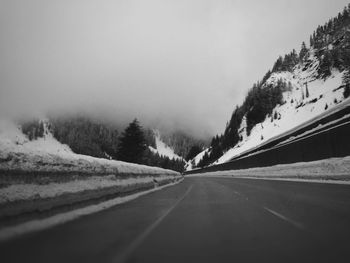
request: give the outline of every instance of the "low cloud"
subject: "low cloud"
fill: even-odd
[[[3,116],[30,115],[51,111],[63,113],[84,112],[119,122],[127,122],[137,117],[146,125],[155,125],[169,129],[179,129],[205,136],[221,132],[235,105],[240,104],[249,87],[264,74],[279,54],[299,45],[311,31],[295,35],[294,31],[284,40],[281,32],[301,28],[295,17],[285,22],[285,28],[280,28],[281,23],[273,20],[284,17],[279,12],[287,7],[289,1],[260,1],[244,5],[244,1],[213,0],[173,1],[161,0],[107,1],[87,0],[82,1],[11,0],[0,3],[0,86],[0,111]],[[276,32],[264,27],[276,24]],[[321,9],[324,5],[319,1],[313,1]],[[319,20],[327,12],[319,12]],[[275,48],[283,46],[287,50]],[[294,15],[305,15],[301,12]]]

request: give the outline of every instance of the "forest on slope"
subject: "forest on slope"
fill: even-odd
[[[182,172],[186,164],[185,160],[190,158],[199,152],[203,150],[204,144],[201,140],[195,139],[183,133],[167,133],[167,135],[162,137],[168,146],[173,148],[176,153],[183,157],[183,159],[170,158],[151,151],[149,147],[156,148],[155,135],[154,131],[149,128],[143,128],[139,122],[135,120],[122,132],[118,132],[118,127],[108,122],[98,120],[84,116],[67,117],[55,117],[51,116],[46,122],[51,133],[58,141],[69,146],[73,152],[100,158],[119,160],[135,163],[164,168]],[[21,123],[22,132],[32,141],[45,136],[44,131],[44,120],[34,119],[30,121],[25,121]],[[126,136],[127,137],[136,131],[137,135],[125,141]],[[138,141],[138,146],[133,145],[135,141]],[[131,154],[135,158],[128,158]]]
[[[267,116],[276,119],[280,117],[272,110],[278,105],[282,105],[287,102],[283,100],[283,93],[292,89],[291,83],[280,80],[274,85],[267,82],[273,73],[282,72],[292,72],[297,65],[302,66],[305,71],[312,63],[312,55],[318,62],[317,73],[315,78],[324,80],[331,76],[334,69],[340,72],[345,72],[343,76],[344,92],[344,98],[348,97],[350,93],[350,3],[343,11],[323,25],[318,27],[310,36],[309,47],[303,41],[300,51],[293,50],[284,56],[279,56],[272,68],[265,75],[261,81],[256,82],[248,92],[242,104],[236,107],[231,116],[223,133],[212,138],[210,146],[205,152],[201,160],[197,163],[197,167],[204,167],[211,164],[217,160],[227,151],[238,144],[243,139],[240,133],[241,125],[244,119],[246,123],[246,132],[248,136],[253,128],[258,124],[264,121]],[[304,96],[308,96],[307,84]]]

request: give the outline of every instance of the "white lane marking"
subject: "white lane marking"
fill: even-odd
[[[83,216],[95,213],[122,203],[128,202],[142,196],[182,182],[184,180],[179,180],[179,181],[159,187],[155,188],[145,191],[123,197],[119,197],[94,205],[92,205],[67,212],[55,215],[47,218],[29,221],[15,226],[5,228],[0,230],[0,242],[8,240],[20,235],[43,230],[68,222]]]
[[[293,225],[293,226],[304,230],[305,228],[305,226],[304,225],[285,216],[273,210],[263,206],[262,208],[268,212],[281,219]],[[250,199],[246,196],[245,196],[239,192],[234,190],[232,190],[233,193],[239,196],[248,201]],[[254,202],[250,202],[253,204],[257,206],[260,206]]]
[[[265,210],[279,218],[289,223],[295,227],[301,229],[305,230],[305,226],[302,224],[287,217],[277,212],[266,207],[263,207]]]
[[[113,262],[117,262],[119,263],[126,262],[129,257],[143,242],[159,224],[164,220],[166,216],[170,214],[173,209],[187,196],[194,186],[192,184],[187,190],[170,208],[160,217],[153,223],[149,226],[147,227],[145,231],[140,234],[121,254],[117,255],[112,261]]]

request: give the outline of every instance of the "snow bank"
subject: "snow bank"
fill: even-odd
[[[182,176],[175,171],[152,167],[76,154],[67,146],[57,141],[48,130],[46,124],[43,138],[30,141],[22,132],[19,126],[10,121],[0,120],[0,179],[0,217],[9,216],[15,216],[34,211],[45,211],[54,208],[106,197],[106,196],[127,195],[151,189],[180,180]]]
[[[17,236],[30,233],[35,231],[39,231],[74,220],[80,217],[95,213],[112,207],[123,203],[131,201],[139,197],[167,187],[172,186],[182,181],[178,179],[178,181],[144,191],[135,193],[127,196],[119,197],[96,204],[66,212],[51,216],[51,217],[32,220],[18,225],[6,227],[0,230],[0,241],[8,240]]]
[[[149,176],[143,177],[120,179],[113,175],[108,176],[94,176],[68,182],[60,183],[51,183],[42,185],[38,184],[16,184],[8,186],[9,187],[0,188],[0,205],[9,202],[16,202],[26,200],[36,200],[48,198],[53,198],[61,196],[65,194],[74,194],[85,191],[99,190],[113,187],[120,188],[138,184],[155,183],[154,178]],[[157,179],[157,184],[167,180],[171,180],[181,177],[167,176],[163,176],[158,178]]]
[[[275,165],[277,166],[252,168],[248,169],[234,170],[212,172],[193,174],[187,176],[221,176],[236,177],[271,178],[285,178],[293,179],[297,178],[301,179],[328,180],[335,180],[350,181],[350,156],[342,158],[333,158],[310,162],[303,162],[291,164]]]

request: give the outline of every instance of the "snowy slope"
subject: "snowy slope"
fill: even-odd
[[[267,116],[263,122],[256,125],[248,136],[246,130],[246,121],[244,116],[240,126],[239,134],[242,139],[232,148],[223,154],[214,164],[218,164],[226,162],[244,152],[260,145],[268,140],[277,136],[313,119],[318,116],[350,102],[346,98],[346,101],[343,94],[344,90],[343,81],[344,72],[333,70],[331,76],[325,79],[319,78],[317,72],[319,61],[314,55],[314,51],[310,49],[306,66],[305,63],[296,65],[292,72],[275,72],[267,79],[262,88],[270,86],[268,85],[276,86],[278,81],[281,80],[286,83],[290,83],[291,89],[284,92],[283,95],[284,104],[275,106],[272,116]],[[195,157],[196,163],[203,157],[204,151]],[[191,170],[190,166],[187,170]]]
[[[73,153],[69,147],[58,142],[49,131],[45,122],[44,126],[45,130],[43,138],[39,138],[31,141],[23,134],[19,126],[12,121],[4,120],[0,120],[0,170],[5,171],[42,172],[55,172],[59,173],[66,172],[71,172],[95,174],[125,174],[140,175],[145,174],[150,175],[179,174],[173,171],[154,167],[129,163],[120,161],[110,160],[83,155]]]
[[[55,139],[52,134],[48,130],[45,122],[45,132],[44,137],[34,140],[30,141],[26,135],[22,133],[20,126],[11,121],[7,120],[0,120],[0,142],[1,152],[21,152],[31,154],[31,153],[44,154],[56,154],[63,157],[70,157],[74,155],[71,149],[66,145],[62,144]]]
[[[323,112],[336,106],[343,101],[343,90],[332,91],[336,89],[342,84],[342,73],[335,72],[332,77],[324,81],[317,80],[309,83],[308,86],[311,97],[302,99],[300,94],[303,87],[297,82],[293,87],[293,91],[284,93],[284,99],[288,102],[283,105],[278,106],[273,110],[280,116],[276,120],[267,117],[264,122],[255,126],[252,130],[250,136],[247,136],[246,131],[246,125],[244,120],[241,125],[241,133],[243,140],[236,146],[225,153],[216,163],[222,163],[227,161],[243,152],[261,144],[267,140],[272,138],[314,118]],[[273,76],[280,75],[279,77],[284,77],[277,73]],[[311,101],[318,100],[315,102]],[[298,105],[303,105],[299,107]]]
[[[158,130],[154,130],[155,141],[156,143],[156,148],[149,146],[149,149],[154,153],[156,153],[160,155],[161,156],[165,156],[169,158],[170,159],[174,159],[183,160],[183,158],[175,153],[173,149],[164,143],[161,139],[160,133]]]
[[[208,148],[204,150],[198,154],[191,160],[186,164],[185,169],[187,171],[189,171],[195,168],[198,164],[205,154],[205,153],[209,151],[209,148]]]

